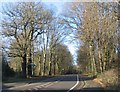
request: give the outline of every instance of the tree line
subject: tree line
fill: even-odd
[[[75,38],[79,39],[80,46],[78,51],[77,52],[77,63],[80,68],[81,71],[85,73],[87,73],[93,75],[93,76],[103,72],[114,67],[118,67],[118,63],[119,59],[118,54],[119,56],[119,49],[118,51],[119,45],[119,25],[118,27],[119,20],[118,5],[120,5],[116,2],[90,2],[86,3],[76,2],[71,2],[73,3],[68,3],[64,6],[66,6],[67,13],[63,13],[64,18],[62,19],[65,21],[67,28],[72,29],[75,36]]]
[[[1,25],[2,25],[2,34],[5,39],[6,37],[9,42],[8,43],[3,45],[4,56],[6,57],[9,62],[9,66],[13,66],[12,67],[16,73],[17,71],[20,77],[21,76],[24,78],[35,76],[44,76],[60,74],[64,74],[71,69],[73,65],[72,56],[70,52],[66,46],[62,43],[68,34],[67,32],[63,31],[64,28],[60,20],[60,17],[56,15],[52,9],[46,7],[46,5],[41,2],[23,2],[21,3],[14,3],[6,4],[3,8],[2,14],[3,14]]]
[[[119,39],[120,38],[119,31],[119,17],[118,8],[119,4],[115,2],[88,2],[90,3],[77,2],[65,3],[63,7],[64,7],[62,11],[57,17],[55,11],[51,9],[46,7],[43,3],[27,2],[23,2],[25,3],[20,3],[14,4],[9,7],[8,6],[3,9],[3,14],[6,14],[3,18],[2,25],[2,34],[6,37],[10,39],[10,46],[4,47],[8,57],[12,57],[8,60],[16,62],[17,63],[11,63],[14,67],[17,73],[18,71],[22,72],[22,76],[25,77],[35,75],[41,75],[39,76],[49,75],[64,74],[76,70],[76,69],[73,65],[73,61],[71,53],[68,49],[63,43],[68,35],[70,34],[74,35],[73,41],[78,40],[80,45],[79,49],[77,52],[77,63],[79,67],[79,71],[92,74],[92,75],[96,75],[114,67],[118,66],[119,56],[119,44],[120,46]]]

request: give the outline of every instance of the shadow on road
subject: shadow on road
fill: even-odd
[[[15,81],[2,82],[5,83],[26,83],[30,84],[31,83],[44,82],[49,82],[49,81],[53,82],[57,80],[62,81],[76,81],[76,75],[65,75],[61,76],[49,77],[48,78],[44,76],[43,75],[43,79],[42,77],[37,77],[29,79],[21,79],[23,80],[17,79],[17,81],[13,80]],[[93,77],[81,76],[80,74],[79,78],[83,80],[90,80],[95,79]]]
[[[45,83],[43,82],[53,82],[58,80],[61,81],[66,81],[67,82],[72,81],[76,81],[77,80],[76,75],[68,75],[64,76],[59,76],[47,79],[48,80],[38,81],[34,80],[36,81],[30,81],[29,84],[32,83],[41,82]],[[73,90],[69,92],[119,92],[117,90],[113,91],[115,90],[106,90],[101,87],[89,87],[91,88],[87,87],[85,88],[84,88],[77,90]],[[66,92],[69,90],[67,89],[63,90],[59,89],[55,90],[56,89],[51,89],[47,90],[43,89],[45,90],[23,90],[25,91],[19,90],[4,90],[1,92]],[[84,79],[84,81],[89,80],[93,80],[94,78],[93,77],[81,76],[79,77],[79,81],[83,81]],[[3,84],[3,88],[9,88],[14,86],[7,86]]]
[[[5,89],[17,86],[16,84],[21,84],[22,86],[24,82],[24,84],[29,84],[43,82],[43,83],[46,82],[53,82],[57,81],[64,82],[68,82],[75,81],[73,82],[77,81],[77,76],[75,75],[67,75],[63,76],[59,76],[53,77],[43,80],[42,81],[40,77],[40,80],[38,77],[35,79],[34,80],[32,79],[28,81],[24,81],[23,79],[23,81],[15,82],[15,85],[13,81],[13,85],[12,83],[8,83],[6,86],[6,83],[4,83],[2,84],[2,88]],[[84,81],[82,80],[86,81],[84,80],[91,80],[95,78],[83,76],[79,76],[79,81]],[[11,86],[11,84],[12,84],[12,85]]]
[[[96,88],[98,87],[94,88],[86,88],[79,90],[72,90],[68,92],[120,92],[116,90],[105,90],[101,88]],[[5,91],[5,90],[1,92],[67,92],[69,90],[29,90],[31,91],[27,90],[22,91],[16,90],[11,90],[7,91],[9,90]]]
[[[2,84],[2,89],[5,89],[10,88],[15,86],[11,86],[10,84],[10,86]]]

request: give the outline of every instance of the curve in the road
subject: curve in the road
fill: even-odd
[[[77,81],[75,85],[66,92],[69,92],[75,88],[79,83],[79,76],[77,74]]]

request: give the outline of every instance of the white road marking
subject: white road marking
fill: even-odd
[[[42,85],[39,85],[43,87],[50,84],[52,82],[47,82],[49,83],[46,83]]]
[[[31,84],[27,84],[15,87],[9,88],[9,89],[13,90],[11,89],[16,89],[24,87],[33,86],[40,84],[42,83],[33,83]],[[46,83],[42,85],[39,86],[44,87],[46,85],[50,84],[52,82],[47,82],[49,83]]]
[[[45,88],[54,84],[55,83],[59,82],[57,81],[53,82],[54,83],[50,82],[49,82],[39,86],[36,86],[36,87],[32,89],[28,89],[29,91],[32,90],[38,90],[38,89],[43,87],[44,88]]]
[[[33,90],[38,90],[38,88],[34,88]]]
[[[28,84],[23,85],[10,88],[7,89],[16,89],[24,87],[33,86],[38,84],[39,83],[34,83],[30,84],[26,83]],[[39,84],[41,84],[40,82]]]
[[[50,86],[53,85],[53,84],[58,82],[59,81],[55,81],[54,83],[49,84],[45,86],[45,88]]]
[[[25,84],[25,85],[15,87],[9,88],[7,89],[12,89],[21,88],[22,87],[29,86],[29,84]]]
[[[75,88],[79,83],[79,76],[77,74],[77,81],[75,85],[66,92],[69,92]]]
[[[82,88],[88,87],[85,85],[86,83],[87,85],[86,81],[82,81],[84,82],[84,85]]]

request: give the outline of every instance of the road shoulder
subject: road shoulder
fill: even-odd
[[[80,92],[84,92],[85,91],[86,92],[87,89],[87,92],[91,91],[89,92],[96,91],[94,92],[98,91],[102,91],[103,92],[104,91],[104,87],[98,82],[93,79],[95,78],[91,78],[87,76],[80,75],[80,79],[81,78],[79,86],[77,87],[77,91],[78,89],[82,91]]]

